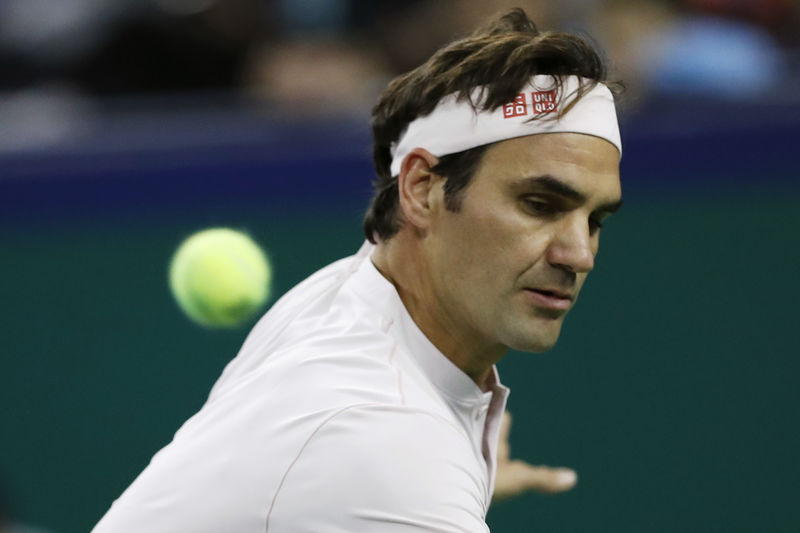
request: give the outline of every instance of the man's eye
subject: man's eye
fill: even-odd
[[[547,201],[535,199],[527,198],[524,201],[526,206],[532,211],[538,214],[553,214],[558,211],[557,207],[551,203]]]
[[[599,230],[603,227],[603,222],[600,220],[595,218],[591,218],[589,219],[589,223],[590,233],[594,233]]]

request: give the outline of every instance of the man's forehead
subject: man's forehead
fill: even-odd
[[[596,174],[619,176],[619,153],[613,144],[594,136],[576,133],[548,133],[517,138],[495,143],[488,148],[482,160],[482,165],[486,170],[503,171],[522,176],[546,173],[555,175],[566,174],[571,175],[580,170]]]
[[[504,140],[494,143],[489,147],[489,151],[494,151],[510,153],[515,152],[534,152],[537,157],[550,156],[557,156],[575,158],[585,155],[594,157],[601,156],[618,164],[620,157],[620,153],[616,146],[605,139],[589,134],[573,132],[552,132],[548,133],[541,133]]]

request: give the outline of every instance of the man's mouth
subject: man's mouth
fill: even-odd
[[[571,307],[573,299],[570,293],[559,289],[541,288],[526,288],[525,290],[529,295],[535,306],[558,310],[567,310]]]

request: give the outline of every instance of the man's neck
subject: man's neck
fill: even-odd
[[[426,267],[427,263],[421,252],[419,247],[407,242],[409,238],[402,231],[387,242],[378,244],[372,258],[373,263],[378,271],[394,285],[403,304],[415,323],[436,348],[472,379],[485,392],[488,387],[487,383],[494,364],[504,355],[506,347],[496,344],[488,343],[478,335],[452,320],[451,314],[447,313],[443,305],[438,301],[437,292]]]

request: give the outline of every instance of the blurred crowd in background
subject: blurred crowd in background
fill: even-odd
[[[557,29],[579,32],[595,40],[612,60],[612,75],[627,83],[629,106],[644,105],[654,97],[750,99],[769,94],[782,100],[796,98],[800,88],[800,3],[793,0],[521,0],[81,0],[0,0],[0,146],[27,147],[22,131],[41,125],[44,134],[30,136],[32,144],[60,134],[59,121],[47,117],[68,117],[94,109],[93,103],[116,97],[190,94],[232,93],[279,113],[308,114],[366,113],[388,79],[421,63],[441,44],[466,33],[491,14],[516,6],[524,8],[543,30]]]

